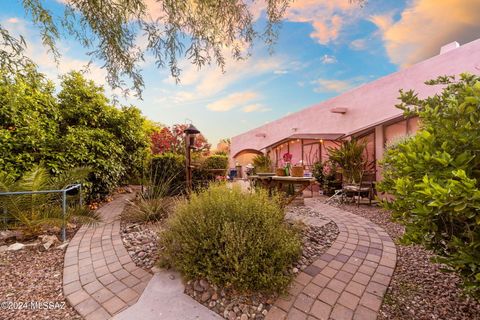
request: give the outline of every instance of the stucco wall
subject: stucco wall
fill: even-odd
[[[436,56],[405,69],[361,86],[346,93],[267,124],[236,136],[232,138],[231,156],[245,149],[253,149],[260,150],[293,134],[312,133],[340,133],[347,134],[374,125],[401,115],[401,111],[394,107],[398,103],[399,89],[415,89],[421,98],[434,94],[441,89],[437,86],[427,86],[423,82],[441,75],[457,75],[463,72],[480,73],[480,39],[446,53]],[[348,108],[345,114],[333,113],[329,110],[335,107]],[[291,128],[298,128],[295,132]]]

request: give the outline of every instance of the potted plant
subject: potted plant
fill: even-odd
[[[289,176],[290,174],[291,166],[291,162],[293,155],[287,152],[282,156],[283,162],[283,167],[279,168],[277,168],[277,176]]]
[[[271,161],[270,157],[266,155],[257,155],[253,160],[253,164],[255,173],[259,175],[274,175],[276,174],[272,172],[272,168]]]
[[[303,177],[304,175],[304,168],[303,163],[304,162],[300,161],[299,162],[292,166],[291,171],[291,176],[294,177]]]
[[[351,184],[359,183],[366,164],[366,159],[364,158],[364,154],[366,147],[366,141],[361,141],[354,139],[348,141],[344,141],[339,148],[335,148],[331,147],[327,149],[329,154],[329,161],[337,167],[342,174],[344,182]]]

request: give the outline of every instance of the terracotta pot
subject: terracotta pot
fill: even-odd
[[[293,166],[291,169],[291,176],[294,177],[303,177],[304,175],[304,167],[302,166]]]
[[[286,174],[285,169],[283,168],[277,168],[276,171],[276,175],[279,176],[285,176]]]

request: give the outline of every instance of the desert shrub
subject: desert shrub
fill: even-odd
[[[166,230],[161,233],[162,261],[173,266],[189,279],[204,278],[217,285],[230,286],[238,290],[278,291],[286,288],[292,278],[286,270],[298,259],[300,252],[300,241],[298,232],[284,222],[284,214],[278,198],[269,198],[266,191],[260,190],[254,193],[244,193],[238,188],[231,189],[225,185],[212,184],[208,189],[192,194],[191,198],[179,204],[171,218],[167,222]]]
[[[130,205],[124,213],[122,213],[122,217],[127,221],[132,222],[138,222],[142,223],[149,222],[156,222],[164,220],[170,215],[173,210],[175,203],[175,198],[170,197],[148,198],[140,197],[140,199],[130,202]]]
[[[383,163],[383,180],[379,186],[380,190],[393,195],[393,200],[383,202],[385,207],[392,210],[394,218],[406,226],[406,230],[403,241],[407,243],[420,243],[434,250],[438,255],[438,260],[459,273],[465,281],[466,288],[471,292],[478,295],[480,291],[480,131],[480,77],[463,74],[457,82],[451,77],[442,77],[426,83],[432,85],[438,84],[443,86],[441,93],[421,100],[413,91],[401,92],[399,107],[409,116],[414,115],[420,117],[421,129],[414,136],[398,141],[387,149]]]
[[[129,205],[126,210],[122,213],[122,218],[127,221],[132,222],[138,222],[142,223],[149,222],[156,222],[164,220],[171,214],[177,200],[176,198],[171,196],[172,190],[171,183],[175,180],[175,176],[168,177],[167,173],[163,175],[150,175],[149,180],[145,183],[143,191],[138,194],[138,198],[133,201],[129,201]]]

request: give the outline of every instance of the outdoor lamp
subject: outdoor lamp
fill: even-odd
[[[188,144],[190,148],[194,148],[193,147],[195,144],[195,136],[201,132],[192,124],[188,124],[190,125],[184,130],[184,134],[185,133],[189,143]]]
[[[191,149],[193,149],[195,144],[195,136],[201,132],[192,124],[188,124],[190,125],[184,130],[185,137],[186,151],[186,162],[185,160],[186,168],[186,184],[187,192],[190,193],[192,189],[192,177],[191,154]]]

